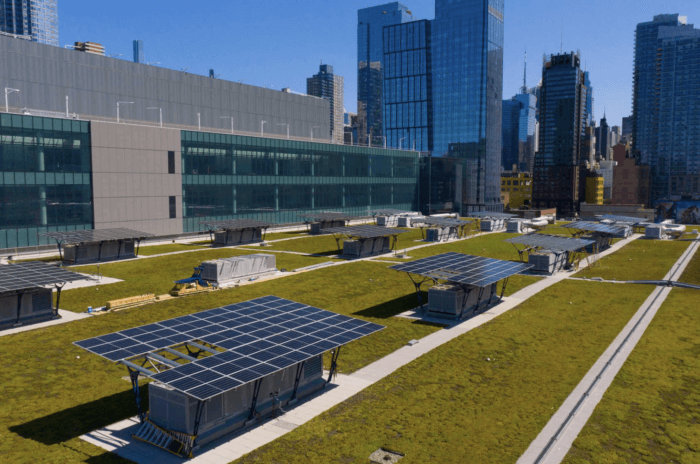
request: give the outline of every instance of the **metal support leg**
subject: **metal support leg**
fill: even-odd
[[[138,257],[138,255],[140,248],[140,239],[137,239],[136,242],[136,246],[135,257]]]
[[[509,277],[508,277],[504,279],[504,280],[500,297],[502,299],[506,289],[508,283]]]
[[[483,295],[484,291],[484,287],[480,287],[479,293],[476,306],[473,312],[474,313],[478,313],[480,308]]]
[[[59,241],[57,241],[57,245],[59,253],[59,257],[61,262],[63,261],[63,257],[62,250],[61,242]]]
[[[141,404],[140,392],[138,382],[139,372],[128,367],[127,367],[130,377],[132,384],[132,388],[135,398],[136,405],[140,422],[143,423],[145,420],[145,415],[143,412]]]
[[[331,364],[328,378],[327,383],[330,383],[337,369],[337,362],[341,347],[341,345],[331,352]]]
[[[59,318],[61,317],[58,312],[59,310],[61,291],[65,283],[60,285],[55,285],[56,290],[57,292],[57,296],[56,305],[54,309],[54,318]]]
[[[250,413],[248,417],[249,422],[255,417],[258,398],[262,382],[262,378],[255,381],[252,401],[251,404]]]
[[[23,293],[21,292],[19,293],[18,294],[17,313],[17,314],[15,326],[17,326],[21,325],[20,318],[21,320],[21,310]]]
[[[423,307],[421,292],[420,287],[428,280],[430,280],[428,278],[421,280],[423,281],[418,282],[414,280],[410,273],[407,273],[407,274],[411,280],[415,287],[418,300],[420,308],[422,309]]]
[[[463,288],[465,295],[464,295],[458,320],[461,320],[464,314],[468,300],[469,296],[471,293],[473,289],[471,288]]]
[[[342,240],[342,236],[337,236],[337,238],[334,234],[334,239],[335,239],[338,251],[342,251],[341,248],[340,243],[341,238]]]
[[[297,365],[295,380],[293,391],[289,401],[291,401],[296,400],[296,396],[301,375],[303,371],[305,364],[305,360]]]
[[[97,261],[99,262],[101,259],[101,251],[103,243],[104,242],[99,242],[98,250],[98,254]],[[77,257],[77,252],[76,255]]]

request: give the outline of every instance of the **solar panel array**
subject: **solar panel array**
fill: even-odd
[[[619,234],[624,232],[625,228],[621,226],[617,225],[613,225],[593,222],[581,221],[576,221],[564,225],[561,227],[591,232],[595,232],[614,235]]]
[[[175,345],[199,340],[228,350],[158,373],[154,373],[150,377],[199,400],[205,400],[229,390],[261,378],[383,329],[382,326],[273,296],[261,298],[159,322],[77,342],[75,345],[113,361],[125,360]]]
[[[265,228],[270,227],[272,223],[250,219],[230,219],[232,220],[212,221],[205,221],[200,223],[213,230],[239,230],[248,229]]]
[[[0,292],[9,291],[15,291],[82,280],[87,280],[89,277],[48,264],[40,262],[25,262],[21,263],[0,266]]]
[[[153,234],[138,231],[124,228],[116,228],[112,229],[90,230],[63,231],[57,232],[46,232],[41,235],[56,239],[59,242],[66,244],[75,244],[94,243],[107,241],[128,240],[135,240],[153,236]]]
[[[632,224],[641,224],[650,223],[650,221],[646,219],[642,218],[629,217],[625,216],[609,215],[601,215],[596,217],[599,220],[610,220],[616,222]]]
[[[483,211],[481,212],[476,212],[468,213],[469,217],[483,218],[506,219],[516,217],[518,216],[515,214],[505,213],[493,212]]]
[[[310,221],[317,221],[340,220],[348,220],[358,218],[355,216],[349,215],[345,213],[333,212],[321,212],[317,213],[309,213],[300,215],[300,217],[306,219]]]
[[[380,210],[375,210],[371,211],[372,214],[380,216],[393,216],[404,215],[413,213],[414,212],[404,210],[388,209],[378,209]]]
[[[408,232],[409,231],[372,225],[358,225],[360,226],[331,228],[323,229],[324,233],[338,234],[350,237],[365,238],[386,237]]]
[[[424,217],[422,218],[416,218],[411,220],[412,224],[422,224],[445,226],[461,226],[471,224],[471,221],[467,221],[459,219],[451,218],[440,218]]]
[[[449,282],[458,283],[480,287],[484,287],[534,267],[530,264],[494,259],[451,252],[389,267],[390,269],[433,278],[444,279]]]
[[[569,252],[579,250],[588,246],[597,243],[593,240],[572,238],[560,236],[543,234],[529,234],[515,237],[505,240],[506,242],[530,246],[557,252]]]

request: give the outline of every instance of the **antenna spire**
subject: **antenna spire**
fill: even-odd
[[[524,73],[523,80],[523,86],[520,92],[524,94],[527,93],[527,81],[526,83],[527,77],[527,52],[525,49]]]
[[[561,36],[560,49],[560,53],[563,53],[563,25],[562,23],[561,30]]]

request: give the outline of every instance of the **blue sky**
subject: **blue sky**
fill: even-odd
[[[143,39],[147,62],[160,62],[160,66],[206,75],[212,67],[220,78],[279,89],[286,86],[303,93],[306,89],[306,78],[317,72],[320,61],[334,65],[335,72],[345,77],[345,107],[352,112],[356,107],[356,33],[357,9],[381,4],[373,1],[309,0],[123,0],[110,2],[90,0],[59,0],[59,26],[61,46],[82,40],[102,43],[109,54],[119,53],[131,60],[133,39]],[[528,50],[528,85],[534,85],[540,80],[543,53],[559,53],[562,28],[564,51],[580,50],[595,88],[595,116],[598,121],[606,108],[609,125],[620,125],[622,117],[631,112],[634,31],[637,23],[651,20],[655,14],[678,13],[688,16],[688,22],[700,24],[700,3],[686,0],[590,0],[583,2],[567,0],[505,0],[504,99],[514,95],[522,84],[524,51]],[[418,19],[432,19],[434,15],[434,0],[404,0]]]

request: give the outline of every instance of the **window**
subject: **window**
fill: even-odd
[[[176,210],[176,197],[174,196],[170,196],[169,199],[169,215],[170,219],[173,219],[177,217]]]
[[[173,151],[168,151],[168,173],[171,174],[175,174],[175,152]],[[175,197],[170,197],[173,198]]]

